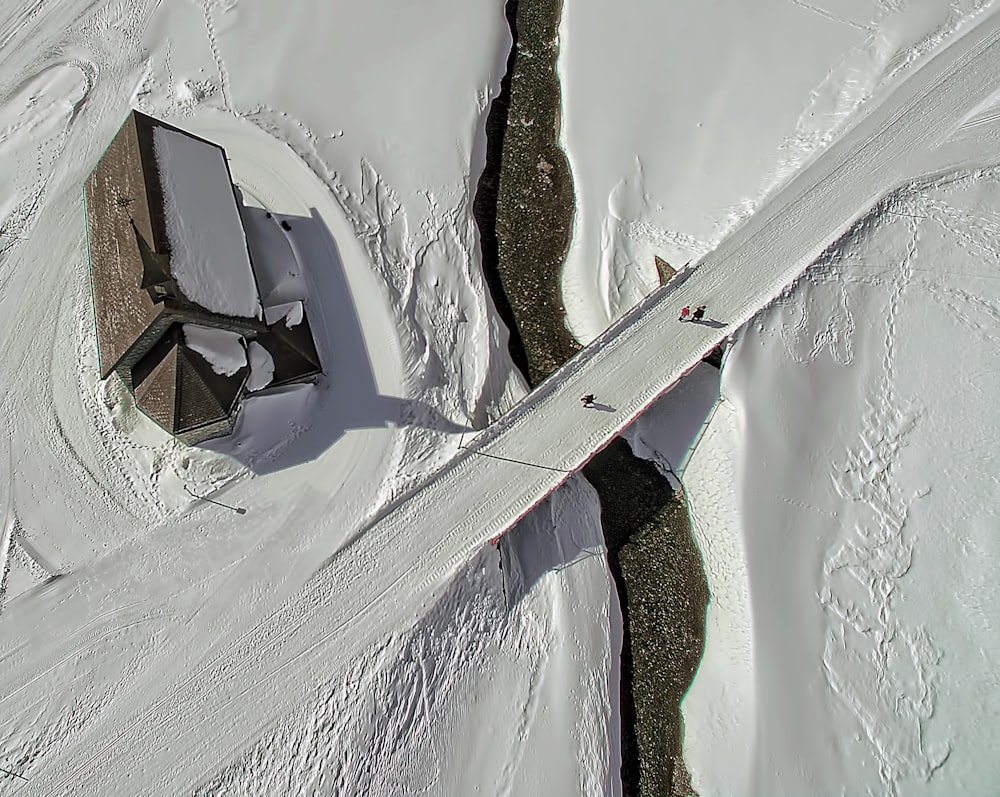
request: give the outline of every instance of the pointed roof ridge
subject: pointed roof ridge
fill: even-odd
[[[216,374],[203,355],[185,345],[179,325],[175,324],[163,336],[160,341],[133,369],[133,375],[141,380],[134,386],[136,405],[146,415],[171,434],[178,435],[231,418],[249,375],[249,367],[245,366],[233,375]]]
[[[272,325],[268,330],[280,343],[294,352],[316,368],[320,368],[319,358],[312,337],[310,328],[304,316],[302,321],[293,327],[287,326],[282,318]]]
[[[177,379],[177,427],[180,431],[229,416],[241,395],[243,387],[249,375],[249,366],[243,366],[233,375],[217,374],[202,354],[180,342],[177,347],[178,368]],[[208,417],[215,413],[217,417]]]
[[[175,390],[177,365],[175,356],[176,346],[168,344],[167,348],[158,347],[150,352],[146,357],[160,358],[145,375],[140,383],[135,385],[134,394],[137,407],[151,419],[167,431],[173,432],[175,428],[176,410]]]
[[[135,235],[143,268],[140,289],[147,290],[149,287],[172,284],[173,280],[169,267],[169,254],[155,252],[136,226],[133,220],[130,216],[129,221]]]

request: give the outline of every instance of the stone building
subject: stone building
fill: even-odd
[[[170,433],[190,444],[231,433],[252,370],[245,349],[252,341],[264,348],[274,364],[269,387],[315,378],[322,370],[304,308],[282,316],[261,305],[256,277],[225,152],[220,146],[133,110],[85,183],[84,194],[89,262],[101,379],[116,373],[134,395],[137,408]],[[239,361],[239,346],[243,347],[243,365]]]

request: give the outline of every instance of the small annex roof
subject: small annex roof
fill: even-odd
[[[249,373],[249,368],[244,366],[230,375],[217,373],[205,357],[187,346],[180,325],[174,325],[132,370],[136,406],[165,430],[177,436],[189,435],[200,429],[229,420]]]
[[[273,358],[273,374],[269,386],[277,386],[301,380],[317,375],[322,372],[322,368],[308,321],[303,314],[295,325],[289,326],[281,319],[269,326],[267,331],[257,337],[257,341]]]

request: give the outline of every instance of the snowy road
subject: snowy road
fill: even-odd
[[[47,762],[30,782],[31,793],[102,793],[120,789],[134,771],[143,771],[144,787],[156,783],[158,792],[185,792],[260,736],[266,726],[309,696],[315,684],[343,669],[347,655],[399,629],[398,618],[435,595],[452,572],[491,537],[507,529],[666,390],[711,347],[772,299],[881,196],[942,163],[933,151],[942,143],[941,130],[957,130],[994,92],[992,77],[1000,66],[1000,17],[993,13],[873,104],[870,113],[803,171],[749,221],[706,258],[682,286],[654,294],[471,445],[491,458],[467,453],[449,464],[432,483],[397,503],[353,543],[337,553],[297,595],[235,642],[216,647],[180,681],[137,695]],[[676,307],[704,302],[718,325],[676,324]],[[118,628],[121,617],[94,619],[85,629],[89,638]],[[611,410],[581,411],[576,397],[590,390]],[[36,659],[30,663],[35,674],[48,666]],[[431,536],[416,529],[435,529]]]

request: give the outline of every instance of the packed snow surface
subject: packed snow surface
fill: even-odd
[[[163,195],[167,235],[169,240],[171,272],[186,297],[208,310],[225,315],[260,318],[261,308],[244,232],[223,150],[218,147],[168,128],[157,126],[154,130],[154,147]]]

